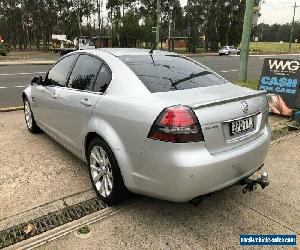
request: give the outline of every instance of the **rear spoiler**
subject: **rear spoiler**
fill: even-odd
[[[210,107],[216,105],[220,105],[225,104],[230,102],[243,100],[255,97],[266,95],[268,93],[265,91],[260,91],[258,92],[253,94],[249,94],[242,96],[235,97],[226,99],[217,100],[213,100],[208,102],[200,103],[196,103],[188,105],[190,107],[194,110],[196,109]]]

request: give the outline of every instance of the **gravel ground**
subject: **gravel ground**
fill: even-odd
[[[270,186],[264,190],[259,189],[252,193],[242,194],[239,187],[235,186],[213,194],[197,206],[186,203],[174,203],[147,198],[133,206],[103,220],[89,226],[90,233],[84,235],[77,232],[70,233],[43,246],[39,249],[171,249],[239,249],[239,234],[297,234],[298,245],[294,249],[299,249],[300,217],[300,184],[299,180],[300,174],[299,166],[300,158],[299,152],[300,148],[300,135],[292,139],[282,142],[271,147],[266,163],[271,182]],[[292,249],[285,247],[259,247],[259,249]]]
[[[16,111],[7,113],[0,113],[0,164],[2,172],[0,176],[0,230],[12,222],[6,222],[5,219],[19,215],[26,212],[44,205],[49,204],[88,190],[92,188],[88,174],[88,169],[82,162],[46,135],[42,133],[41,134],[33,135],[28,132],[24,122],[23,111]],[[58,210],[63,205],[61,201],[58,206]]]
[[[147,198],[118,213],[90,226],[91,232],[86,235],[71,233],[42,247],[48,249],[82,249],[167,248],[189,248],[196,249],[235,248],[239,245],[239,234],[245,233],[262,234],[298,234],[299,242],[300,224],[300,198],[299,194],[300,186],[299,178],[300,146],[300,136],[298,136],[271,147],[266,163],[272,184],[264,192],[260,189],[253,193],[243,195],[237,186],[223,190],[206,199],[198,206],[185,203],[179,204]],[[84,194],[80,199],[85,199],[94,195],[92,191],[87,169],[84,164],[44,134],[32,135],[26,130],[22,110],[8,113],[0,113],[0,164],[2,171],[0,178],[0,230],[13,225],[61,208],[72,203],[79,202],[78,198],[72,199],[78,194]]]

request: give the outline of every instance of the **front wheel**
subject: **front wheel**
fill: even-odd
[[[32,133],[39,133],[41,131],[40,129],[36,123],[31,109],[30,104],[27,98],[24,98],[24,110],[25,120],[28,130]]]
[[[112,151],[107,144],[103,140],[99,138],[95,138],[90,144],[88,150],[90,173],[90,177],[94,188],[97,194],[106,204],[110,205],[114,205],[118,204],[127,199],[129,192],[124,185],[123,179],[116,159]]]

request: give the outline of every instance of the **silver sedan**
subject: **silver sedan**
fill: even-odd
[[[238,55],[240,54],[240,50],[239,49],[234,47],[235,46],[224,46],[219,49],[219,54],[220,56],[225,55],[230,55],[234,54],[233,55],[237,54]]]
[[[198,62],[175,53],[140,49],[99,49],[73,52],[61,58],[49,71],[45,77],[34,77],[31,83],[23,92],[26,125],[31,133],[44,131],[81,159],[88,164],[92,183],[99,197],[109,204],[116,204],[126,199],[131,192],[178,202],[189,201],[196,197],[227,187],[253,174],[262,166],[268,150],[270,139],[270,129],[268,123],[268,103],[264,93],[233,85],[214,72]]]

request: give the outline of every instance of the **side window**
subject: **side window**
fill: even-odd
[[[65,86],[70,68],[75,59],[77,55],[70,55],[72,56],[67,56],[67,57],[61,60],[55,65],[52,67],[48,73],[46,80],[46,85],[63,86]]]
[[[96,82],[94,87],[94,91],[97,92],[105,92],[110,83],[112,78],[112,74],[110,69],[109,68],[109,67],[104,64],[103,64],[97,77]]]
[[[97,59],[93,57],[86,55],[80,55],[74,67],[69,79],[69,84],[67,85],[71,88],[82,90],[92,90],[98,72],[100,68],[102,63]]]

